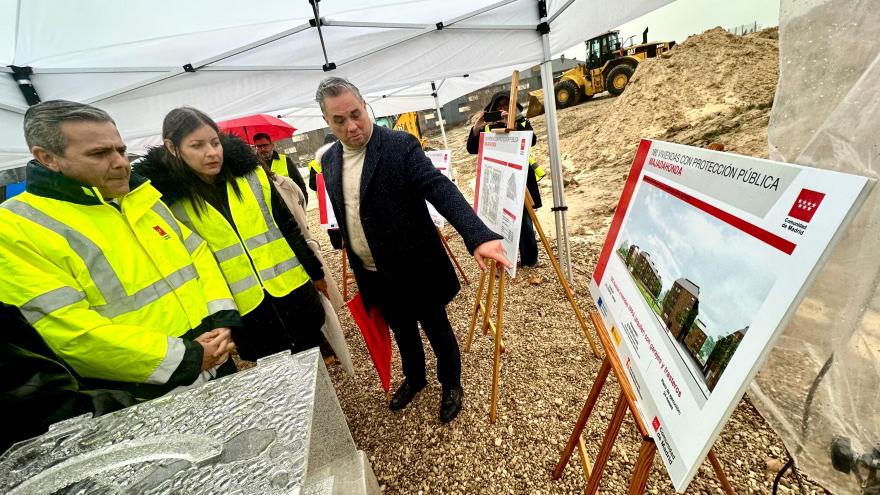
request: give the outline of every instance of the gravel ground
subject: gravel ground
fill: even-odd
[[[357,446],[367,452],[383,491],[389,494],[581,494],[586,482],[575,453],[558,482],[549,477],[578,415],[600,363],[592,354],[546,256],[542,251],[539,268],[521,270],[514,282],[508,284],[504,320],[506,349],[502,362],[498,418],[494,425],[489,422],[493,345],[490,337],[477,334],[471,352],[462,352],[464,406],[458,418],[446,426],[438,420],[440,387],[435,378],[433,355],[425,338],[429,384],[404,411],[391,412],[359,331],[346,312],[341,319],[354,361],[356,377],[349,377],[335,364],[328,368]],[[716,444],[717,453],[737,493],[769,493],[775,472],[784,460],[783,444],[745,398],[735,411]],[[600,488],[602,493],[625,493],[640,441],[632,418],[626,418]],[[471,281],[448,307],[449,316],[463,350],[480,273],[455,231],[447,227],[451,245]],[[598,252],[598,241],[575,240],[572,245],[576,296],[583,311],[592,307],[585,284]],[[592,459],[596,455],[619,390],[614,379],[610,379],[583,436]],[[696,494],[723,493],[706,461],[686,492]],[[658,457],[647,488],[648,493],[675,493]],[[341,262],[338,252],[326,251],[329,270],[340,283]],[[403,381],[395,345],[392,366],[392,391]],[[784,479],[780,493],[798,493],[793,479]],[[820,487],[805,480],[806,493],[824,493]],[[309,212],[313,230],[317,228],[317,212]],[[533,276],[541,281],[535,285],[528,282]]]
[[[328,368],[357,446],[367,452],[383,490],[389,494],[581,494],[586,482],[575,454],[560,481],[549,479],[601,363],[593,356],[544,252],[538,269],[524,269],[507,289],[504,336],[507,348],[503,358],[497,423],[489,424],[493,344],[489,336],[477,335],[471,352],[462,353],[464,409],[450,425],[441,425],[438,418],[440,388],[435,379],[433,355],[426,340],[430,385],[403,411],[392,413],[386,406],[384,393],[358,330],[347,313],[341,316],[357,375],[348,378],[337,365]],[[710,30],[678,47],[671,58],[646,62],[622,98],[603,98],[559,112],[562,157],[564,166],[576,296],[584,312],[592,305],[586,286],[613,215],[639,137],[656,137],[703,147],[710,140],[723,142],[733,152],[766,157],[766,125],[776,79],[775,30],[743,38],[731,37],[722,30]],[[737,493],[770,493],[773,477],[786,459],[782,442],[746,398],[738,405],[714,447]],[[600,487],[602,493],[625,493],[640,441],[631,418],[626,419]],[[457,234],[447,226],[451,246],[471,281],[447,309],[463,350],[480,273]],[[619,392],[614,379],[610,379],[585,431],[587,450],[594,459]],[[467,128],[447,130],[459,187],[467,199],[473,198],[474,159],[464,151]],[[723,493],[708,462],[704,464],[686,492],[694,494]],[[649,493],[675,493],[658,457],[647,488]],[[546,134],[543,116],[534,119],[539,157],[546,154]],[[340,255],[327,250],[328,271],[340,282]],[[403,381],[395,345],[392,366],[392,391]],[[554,245],[552,215],[546,206],[538,214]],[[310,211],[311,228],[323,245],[330,246],[317,224],[317,211]],[[782,481],[780,493],[800,493],[791,475]],[[824,493],[820,486],[804,479],[804,493]],[[540,184],[546,205],[552,202],[548,178]],[[751,61],[746,67],[736,62],[744,56]],[[675,85],[665,83],[671,74],[678,78]],[[442,147],[437,138],[429,144]],[[529,284],[532,276],[541,282]]]

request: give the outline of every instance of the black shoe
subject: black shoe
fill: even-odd
[[[426,382],[424,381],[419,384],[415,385],[409,380],[405,379],[403,383],[393,395],[389,406],[390,410],[394,411],[403,409],[411,402],[418,392],[422,390],[426,386]]]
[[[447,389],[445,386],[443,389],[439,415],[441,423],[447,423],[453,420],[458,414],[461,409],[464,392],[462,387],[460,385],[456,387]]]

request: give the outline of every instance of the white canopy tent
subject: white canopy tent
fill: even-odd
[[[541,63],[544,86],[552,84],[550,57],[604,30],[611,29],[661,6],[672,0],[620,0],[611,4],[594,0],[359,0],[266,0],[252,5],[232,0],[144,1],[85,0],[74,2],[0,0],[0,70],[9,75],[0,79],[0,170],[22,166],[29,156],[21,131],[22,116],[29,103],[39,100],[66,99],[90,103],[108,111],[116,121],[123,138],[131,144],[159,134],[164,115],[172,108],[189,104],[220,120],[256,113],[284,114],[299,128],[315,115],[314,92],[320,80],[329,75],[349,78],[387,114],[433,107],[492,82],[515,69]],[[546,104],[559,253],[565,269],[570,274],[563,191],[554,106]],[[437,103],[431,97],[430,82],[440,85]]]

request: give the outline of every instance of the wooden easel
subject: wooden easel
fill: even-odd
[[[500,375],[500,358],[505,349],[503,333],[504,294],[505,288],[506,270],[490,260],[488,272],[484,271],[481,275],[465,348],[466,353],[470,351],[473,339],[477,318],[482,316],[482,332],[485,336],[491,330],[494,340],[494,357],[492,391],[490,411],[490,422],[494,424],[496,417]],[[572,291],[551,248],[533,208],[534,203],[527,190],[525,196],[525,207],[535,227],[567,298],[590,345],[595,357],[600,358],[599,351],[576,302]],[[519,84],[519,71],[514,71],[512,76],[507,128],[492,131],[498,133],[506,133],[515,130],[517,110],[517,91]],[[496,273],[498,274],[498,292],[494,326],[490,317],[493,304]],[[488,275],[488,283],[485,302],[481,299]]]
[[[448,238],[445,236],[443,234],[439,227],[437,227],[437,231],[442,243],[448,254],[458,271],[463,281],[467,285],[471,285],[469,280],[450,247],[448,243]]]
[[[342,264],[342,275],[343,297],[343,301],[349,301],[349,285],[356,282],[354,277],[349,274],[347,260],[347,251],[344,246],[341,250]]]
[[[609,334],[598,314],[594,310],[590,315],[606,353],[579,417],[551,477],[555,480],[561,477],[574,449],[578,448],[582,464],[588,483],[584,493],[588,495],[596,494],[605,468],[626,413],[628,409],[633,417],[642,440],[628,492],[631,495],[643,495],[653,465],[653,461],[657,448],[655,443],[641,419],[635,405],[635,396],[625,371],[610,340]],[[613,369],[621,390],[617,400],[616,406],[600,448],[594,466],[590,466],[582,438],[582,434],[609,374]],[[713,448],[709,452],[707,456],[720,483],[727,495],[736,495],[727,478]]]

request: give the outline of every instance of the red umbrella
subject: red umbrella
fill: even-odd
[[[387,394],[390,390],[391,362],[391,345],[389,328],[377,306],[373,305],[368,313],[363,303],[359,292],[347,304],[353,317],[361,332],[384,389]]]
[[[269,115],[261,114],[249,116],[220,122],[217,123],[221,131],[239,136],[249,144],[253,144],[253,135],[260,133],[264,133],[270,136],[271,140],[274,141],[291,137],[296,128],[280,119]]]

